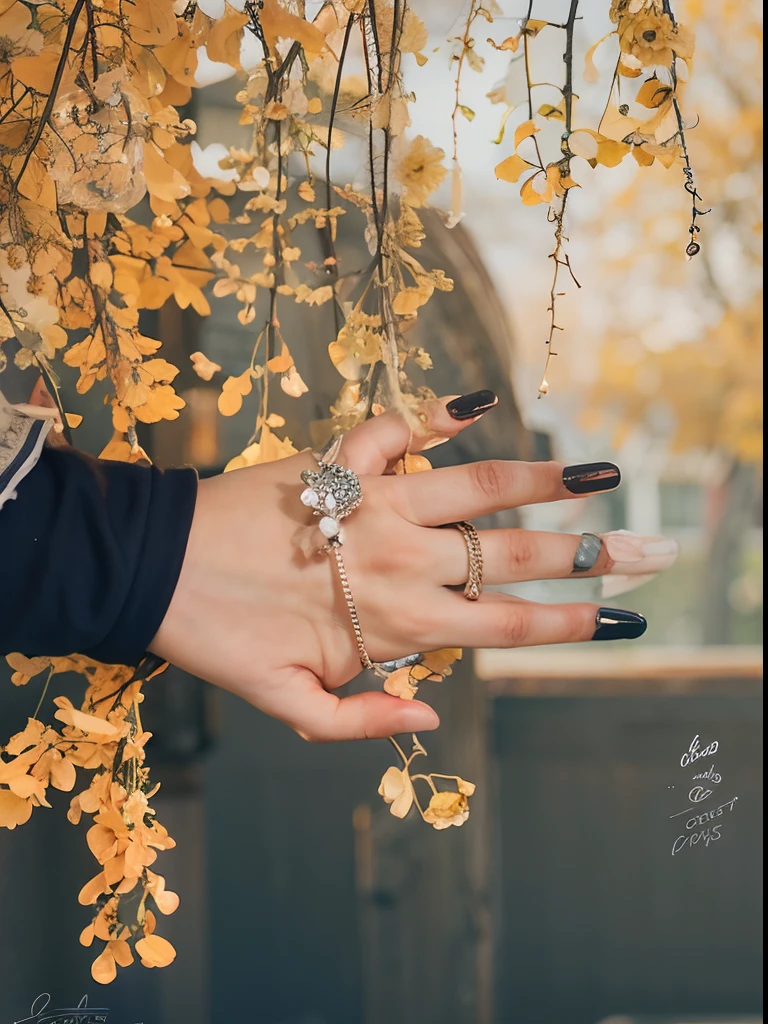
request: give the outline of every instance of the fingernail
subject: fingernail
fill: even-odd
[[[621,481],[620,471],[617,466],[609,462],[600,462],[598,463],[583,464],[566,467],[563,471],[563,484],[572,494],[587,494],[616,489]]]
[[[601,641],[605,640],[634,639],[643,635],[647,628],[647,620],[642,616],[636,613],[620,609],[606,608],[599,608],[596,618],[596,629],[591,639]]]
[[[642,536],[629,531],[620,530],[607,533],[603,538],[607,552],[613,563],[610,570],[611,574],[642,575],[664,571],[674,563],[678,554],[678,544],[673,539],[662,536]]]
[[[446,408],[451,417],[457,420],[464,420],[477,417],[495,406],[499,402],[496,394],[490,390],[480,390],[469,394],[461,396],[447,403]]]

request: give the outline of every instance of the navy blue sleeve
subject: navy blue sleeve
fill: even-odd
[[[72,449],[45,447],[36,466],[17,484],[17,498],[6,502],[0,512],[0,654],[17,651],[29,656],[80,653],[104,662],[134,665],[141,659],[163,620],[180,574],[196,501],[197,473],[191,468],[167,470],[94,458]]]

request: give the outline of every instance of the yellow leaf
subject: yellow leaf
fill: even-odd
[[[148,359],[141,364],[141,370],[147,372],[157,381],[169,382],[175,378],[179,372],[178,368],[166,360],[161,358]]]
[[[128,943],[125,939],[110,940],[109,947],[118,965],[125,968],[134,962],[133,954]],[[169,892],[167,896],[173,896],[177,895]],[[176,899],[178,905],[178,896]]]
[[[298,187],[298,194],[300,198],[307,202],[315,202],[315,192],[309,181],[302,181]]]
[[[173,0],[141,0],[141,2],[126,5],[123,9],[130,26],[130,39],[141,46],[164,46],[177,36],[177,22],[173,7]]]
[[[32,56],[20,56],[11,62],[11,67],[15,78],[25,86],[41,94],[48,94],[52,86],[60,56],[60,51],[45,50],[40,53]]]
[[[68,725],[90,734],[110,737],[118,735],[119,729],[113,724],[104,719],[77,710],[66,697],[58,697],[53,700],[59,709],[54,713],[54,717]]]
[[[615,34],[615,30],[612,30],[590,47],[585,56],[585,68],[583,77],[586,82],[597,82],[599,78],[599,72],[594,62],[594,55],[599,46],[607,39],[611,36]]]
[[[495,144],[500,144],[503,140],[505,132],[506,123],[509,117],[515,108],[514,105],[508,105],[501,119],[499,132],[496,138],[491,141]]]
[[[568,139],[568,146],[572,154],[588,160],[592,160],[596,159],[599,149],[599,144],[595,133],[590,130],[578,130],[571,133]]]
[[[643,167],[652,165],[654,161],[654,155],[648,152],[644,146],[636,146],[638,145],[632,147],[632,155],[638,165]]]
[[[630,150],[629,144],[611,140],[599,140],[598,154],[596,158],[597,163],[607,167],[613,167],[619,164]]]
[[[32,800],[22,798],[8,790],[0,790],[0,827],[5,827],[12,831],[18,825],[24,824],[32,814]]]
[[[140,445],[133,449],[124,436],[122,431],[115,429],[112,438],[100,453],[99,458],[114,461],[120,461],[132,463],[146,462],[151,465],[151,461]],[[126,430],[131,421],[126,411],[117,405],[113,410],[113,422],[117,416],[124,417]]]
[[[540,131],[532,119],[524,122],[516,128],[513,143],[515,150],[516,150],[522,141]]]
[[[507,158],[495,167],[495,174],[498,179],[513,183],[517,182],[523,172],[533,166],[533,165],[516,154]]]
[[[116,963],[108,944],[97,958],[93,962],[91,968],[91,973],[94,980],[101,984],[109,984],[115,979],[117,972]]]
[[[171,420],[177,419],[179,415],[179,410],[185,406],[185,401],[177,395],[173,387],[168,384],[157,384],[149,390],[145,403],[136,406],[133,410],[136,419],[145,423],[154,423],[164,419]]]
[[[411,679],[411,669],[407,666],[396,670],[387,676],[383,684],[383,689],[389,694],[404,700],[412,700],[416,694],[418,687]]]
[[[107,290],[111,289],[113,280],[113,270],[111,264],[107,259],[102,261],[94,262],[91,266],[89,272],[89,277],[92,284],[100,288]]]
[[[446,648],[425,654],[422,662],[418,665],[414,666],[414,672],[418,677],[425,671],[441,676],[446,676],[451,674],[451,667],[454,662],[462,658],[463,651],[459,648]]]
[[[83,419],[83,416],[79,414],[69,413],[65,413],[65,417],[68,425],[70,428],[74,429],[80,425]]]
[[[399,315],[412,315],[430,299],[435,287],[429,282],[424,282],[416,287],[405,288],[396,294],[392,303],[393,311]]]
[[[542,172],[538,171],[525,181],[522,186],[520,192],[521,198],[524,205],[537,205],[543,202],[548,201],[551,197],[551,188],[548,183],[544,193],[538,192],[534,186],[534,182]],[[550,195],[546,195],[548,191]]]
[[[206,357],[204,353],[198,351],[190,354],[190,359],[193,365],[194,372],[203,380],[210,381],[215,373],[221,371],[222,367]]]
[[[36,154],[32,154],[19,185],[19,192],[26,198],[50,210],[57,210],[57,196],[55,182],[50,176],[44,163]]]
[[[252,386],[251,370],[247,370],[237,377],[229,376],[222,386],[222,391],[218,399],[218,410],[224,416],[231,416],[236,414],[242,406],[242,397],[250,393]]]
[[[665,85],[656,78],[651,78],[643,83],[635,98],[635,102],[649,108],[658,108],[663,105],[666,100],[671,99],[673,91],[669,85]]]
[[[236,68],[240,68],[240,49],[243,36],[243,29],[250,19],[248,14],[238,12],[227,6],[226,13],[214,23],[210,31],[207,42],[207,54],[211,60],[228,64]]]
[[[540,107],[537,112],[541,116],[551,120],[556,120],[565,121],[565,98],[556,106],[549,104],[545,104]]]
[[[148,191],[153,195],[165,200],[173,200],[185,197],[191,193],[190,185],[179,171],[166,162],[160,150],[152,143],[145,144],[143,166]]]
[[[282,390],[290,396],[298,398],[304,393],[308,392],[308,389],[302,378],[296,369],[293,366],[287,373],[282,376],[280,382]]]
[[[14,685],[22,685],[28,681],[28,679],[40,673],[50,666],[50,659],[43,657],[37,657],[29,658],[19,653],[11,653],[6,656],[6,661],[16,674],[26,677],[22,680],[16,681]]]
[[[227,223],[229,220],[230,212],[228,203],[219,197],[217,197],[208,201],[208,209],[211,219],[217,223]]]
[[[507,50],[513,52],[517,51],[521,37],[521,35],[520,34],[510,37],[508,37],[499,44],[495,43],[492,39],[488,38],[487,41],[494,49],[502,51]]]
[[[153,967],[160,967],[167,966],[175,959],[176,951],[170,942],[155,934],[151,934],[137,941],[135,947],[136,951],[139,955],[144,966]]]
[[[283,9],[278,0],[264,0],[259,19],[270,53],[277,57],[277,42],[279,38],[293,39],[301,44],[308,60],[313,60],[326,46],[325,36],[315,25],[301,17],[296,16]]]
[[[640,119],[631,117],[621,112],[624,107],[620,108],[609,106],[603,115],[598,128],[600,134],[613,141],[621,142],[639,129],[644,122]]]
[[[330,284],[315,289],[306,297],[305,301],[307,305],[314,306],[322,305],[333,297],[333,288]]]
[[[267,366],[270,371],[277,373],[287,372],[294,365],[294,361],[287,347],[283,342],[281,352],[279,355],[273,357],[267,362]]]

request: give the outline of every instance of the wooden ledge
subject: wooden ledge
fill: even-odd
[[[571,647],[506,650],[480,650],[475,652],[474,669],[476,676],[485,683],[490,696],[577,696],[704,693],[728,695],[760,693],[763,670],[761,646],[731,645],[691,647],[656,646],[616,649],[575,648]]]

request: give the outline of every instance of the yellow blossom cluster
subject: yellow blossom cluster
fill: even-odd
[[[83,945],[91,946],[95,938],[104,944],[92,965],[93,979],[104,984],[115,978],[117,966],[129,966],[137,953],[144,966],[165,966],[176,956],[170,942],[155,934],[156,919],[151,907],[163,914],[172,914],[180,902],[176,894],[166,889],[164,877],[151,870],[159,851],[172,848],[176,844],[156,818],[149,802],[154,793],[145,764],[145,746],[151,734],[141,728],[142,683],[151,675],[122,666],[107,666],[79,656],[64,658],[26,658],[21,655],[9,655],[14,685],[25,686],[31,678],[47,674],[46,689],[52,675],[75,672],[88,682],[80,709],[64,696],[54,698],[54,718],[62,725],[57,729],[34,717],[0,749],[0,827],[12,829],[27,822],[35,808],[51,806],[45,794],[49,786],[70,793],[76,786],[78,768],[93,772],[89,786],[71,798],[67,819],[78,825],[83,814],[92,815],[93,823],[86,835],[88,846],[99,865],[99,872],[81,888],[78,899],[82,905],[97,907],[93,919],[79,937]],[[142,890],[133,922],[119,920],[120,899],[138,889]]]

